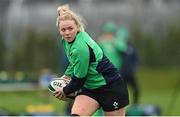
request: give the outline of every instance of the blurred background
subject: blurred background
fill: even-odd
[[[51,79],[53,77],[59,77],[63,74],[66,64],[64,52],[57,29],[55,25],[57,15],[56,10],[59,5],[68,3],[72,9],[85,18],[86,22],[86,30],[93,38],[96,42],[98,40],[99,36],[103,34],[104,25],[108,22],[113,22],[118,29],[122,28],[128,33],[128,37],[138,51],[138,64],[135,75],[139,91],[138,96],[138,104],[133,104],[133,87],[129,87],[130,99],[130,104],[127,108],[128,115],[142,115],[142,113],[149,113],[145,115],[165,115],[169,116],[174,115],[180,115],[180,39],[180,0],[0,0],[0,115],[66,115],[66,108],[67,102],[60,101],[54,98],[47,90],[47,84]]]

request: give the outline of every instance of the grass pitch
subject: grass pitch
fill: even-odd
[[[179,88],[176,94],[176,97],[172,97],[173,91],[175,90],[175,86],[180,75],[178,72],[178,69],[148,69],[142,68],[144,69],[139,69],[137,73],[137,79],[139,83],[140,89],[140,104],[151,104],[156,105],[160,107],[162,111],[162,115],[171,116],[171,115],[176,116],[180,115],[180,110],[179,112],[180,104],[180,90]],[[26,111],[27,106],[31,104],[36,105],[51,103],[55,108],[55,112],[59,115],[64,115],[65,113],[65,108],[67,103],[63,101],[60,101],[55,98],[47,91],[43,92],[44,91],[40,91],[36,90],[38,91],[33,91],[23,92],[25,91],[17,92],[0,92],[0,108],[3,109],[7,110],[13,114],[16,115],[23,115]],[[169,110],[171,100],[174,100],[174,102],[171,106],[172,110]],[[131,95],[131,90],[130,92],[130,97]]]

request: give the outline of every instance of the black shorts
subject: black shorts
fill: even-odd
[[[103,110],[109,112],[107,111],[112,111],[117,110],[123,107],[124,107],[129,104],[129,99],[128,94],[127,87],[122,78],[119,79],[113,82],[112,83],[101,87],[93,90],[88,89],[84,87],[83,86],[81,93],[80,91],[79,95],[86,95],[96,100],[100,105],[103,109]]]

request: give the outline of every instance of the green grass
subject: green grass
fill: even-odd
[[[60,101],[52,96],[49,92],[38,93],[40,92],[37,91],[29,92],[1,92],[0,99],[0,108],[7,110],[13,114],[18,114],[25,113],[28,105],[40,105],[47,104],[51,103],[55,108],[55,112],[59,114],[60,115],[64,114],[64,113],[66,102],[62,101]]]
[[[180,115],[180,110],[179,112],[180,104],[180,86],[179,88],[176,95],[177,97],[178,98],[174,97],[174,105],[169,110],[171,99],[172,101],[172,95],[174,91],[177,84],[178,78],[180,81],[180,74],[177,68],[172,69],[168,68],[170,69],[140,69],[137,73],[137,78],[139,83],[140,89],[140,104],[151,104],[158,105],[162,110],[162,114],[165,115],[169,116],[172,115],[177,116],[175,115]]]
[[[168,116],[172,115],[176,116],[180,115],[180,110],[179,112],[180,104],[180,89],[178,90],[177,94],[177,99],[174,98],[175,103],[172,107],[172,111],[168,109],[172,98],[172,94],[176,85],[179,73],[178,74],[178,69],[152,69],[142,68],[138,70],[137,74],[137,78],[139,83],[140,89],[140,104],[144,105],[145,104],[152,104],[157,105],[161,108],[162,112],[162,115],[166,115]],[[63,115],[64,113],[66,102],[60,101],[55,98],[47,92],[44,94],[43,92],[37,91],[31,91],[29,92],[0,92],[0,108],[2,108],[6,109],[11,112],[19,115],[20,114],[26,111],[26,109],[27,105],[32,104],[36,105],[41,104],[43,104],[49,102],[53,104],[56,110],[55,110],[59,115]]]

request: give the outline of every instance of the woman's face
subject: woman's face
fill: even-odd
[[[75,20],[63,20],[61,21],[60,22],[59,27],[59,31],[63,38],[68,42],[72,42],[74,40],[77,33],[79,31],[77,26],[74,21]]]

